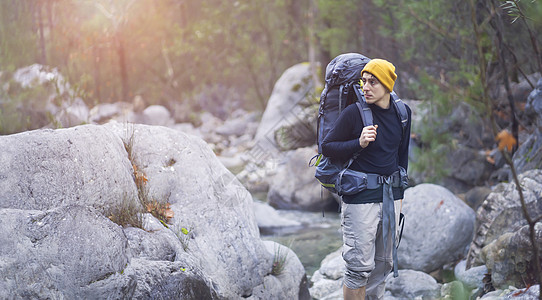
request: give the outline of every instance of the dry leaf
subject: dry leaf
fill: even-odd
[[[502,151],[502,150],[506,148],[508,152],[509,151],[512,151],[513,147],[518,143],[512,134],[506,130],[503,130],[497,135],[496,140],[498,143],[498,149]]]
[[[165,212],[165,216],[168,222],[171,218],[175,217],[174,216],[174,211],[169,208],[167,208]]]
[[[491,164],[494,165],[496,164],[496,162],[494,158],[490,156],[486,156],[486,161]]]

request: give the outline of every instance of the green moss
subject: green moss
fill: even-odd
[[[301,89],[302,85],[298,83],[294,85],[291,90],[294,92],[297,92]]]

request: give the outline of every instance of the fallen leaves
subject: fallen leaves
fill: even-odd
[[[506,148],[507,151],[511,152],[513,148],[517,145],[517,141],[511,133],[507,130],[502,130],[496,137],[495,139],[498,143],[498,149],[502,151]]]
[[[147,212],[151,213],[154,217],[167,223],[174,217],[174,212],[171,208],[171,207],[170,203],[163,203],[156,201],[158,200],[153,199],[152,201],[146,204],[146,208]]]

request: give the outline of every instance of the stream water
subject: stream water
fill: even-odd
[[[321,261],[329,254],[340,248],[342,244],[342,236],[340,232],[340,214],[335,212],[325,212],[324,216],[319,212],[285,211],[278,210],[279,214],[288,219],[300,221],[303,225],[292,227],[284,227],[273,230],[270,232],[261,232],[262,239],[275,241],[292,249],[296,254],[305,268],[308,277],[310,278],[316,270],[320,268]]]

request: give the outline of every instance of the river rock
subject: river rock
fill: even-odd
[[[60,107],[59,112],[54,116],[55,126],[65,128],[79,125],[84,124],[89,122],[89,109],[86,105],[81,98],[78,97],[62,103]]]
[[[314,176],[315,168],[307,166],[310,160],[317,152],[314,147],[298,149],[287,154],[288,160],[284,165],[279,166],[277,173],[270,185],[268,196],[268,203],[272,206],[279,209],[292,209],[312,211],[319,211],[333,207],[336,207],[336,202],[327,190],[323,189]]]
[[[395,278],[390,274],[386,280],[386,290],[384,299],[434,299],[440,296],[441,285],[432,277],[428,274],[419,271],[411,270],[399,270],[399,277]],[[342,287],[344,274],[346,269],[344,260],[342,258],[342,250],[341,248],[330,254],[322,261],[320,269],[315,272],[311,279],[313,283],[310,289],[310,294],[314,299],[327,300],[343,299]]]
[[[339,248],[338,250],[327,255],[321,263],[320,269],[314,272],[313,276],[311,277],[312,285],[309,292],[314,299],[342,299],[342,287],[344,274],[346,270],[345,263],[342,257],[342,248]]]
[[[13,75],[13,80],[18,83],[24,88],[31,88],[36,86],[45,84],[49,83],[54,80],[58,81],[59,88],[59,92],[62,93],[66,91],[65,88],[66,88],[65,83],[63,76],[59,73],[57,69],[38,64],[34,64],[29,66],[21,68],[15,71]]]
[[[311,78],[310,67],[309,63],[302,63],[293,66],[286,70],[276,82],[264,112],[255,136],[255,140],[264,141],[270,145],[276,147],[275,132],[283,126],[291,124],[299,118],[298,113],[301,107],[307,107],[312,103],[308,100],[307,93],[311,92],[314,88]]]
[[[113,103],[102,103],[98,104],[91,109],[89,113],[89,121],[94,124],[103,124],[108,122],[111,120],[115,120],[122,123],[124,122],[133,123],[136,121],[136,116],[134,112],[134,105],[130,103],[126,102],[117,102]]]
[[[479,256],[480,250],[503,234],[517,231],[518,229],[527,224],[524,217],[515,183],[501,183],[495,186],[482,205],[477,211],[476,216],[477,224],[477,228],[467,256],[467,268],[479,265],[483,263]],[[530,170],[518,176],[520,183],[523,188],[523,194],[529,213],[533,216],[538,216],[542,214],[542,170]]]
[[[401,243],[398,252],[399,268],[416,270],[428,273],[438,269],[448,263],[454,262],[466,254],[467,247],[471,241],[474,229],[475,216],[474,211],[447,189],[433,184],[420,184],[405,191],[403,206],[403,212],[405,216],[405,225]]]
[[[468,191],[465,195],[465,201],[472,209],[476,211],[478,208],[483,202],[487,196],[491,193],[491,189],[487,187],[479,186],[481,187],[475,187]]]
[[[285,227],[295,227],[303,225],[301,222],[283,217],[272,207],[266,203],[255,201],[254,200],[253,207],[256,219],[258,226],[262,232],[272,232],[273,229]]]
[[[252,197],[233,175],[220,163],[208,145],[199,138],[160,126],[132,125],[110,123],[106,125],[88,125],[58,130],[40,130],[0,137],[1,154],[0,189],[0,267],[0,298],[134,298],[149,299],[159,297],[189,299],[228,299],[261,295],[291,294],[304,295],[308,293],[303,269],[295,254],[288,252],[290,263],[285,264],[284,275],[272,273],[275,254],[270,252],[261,239],[252,209]],[[169,203],[173,217],[167,227],[150,214],[141,214],[141,228],[122,227],[112,222],[115,210],[130,213],[132,207],[141,206],[138,196],[142,191],[151,199],[161,203]],[[140,178],[146,188],[137,187],[134,178]],[[267,289],[272,281],[273,291]]]
[[[385,298],[390,300],[395,299],[436,299],[440,294],[441,285],[434,278],[427,274],[419,271],[411,270],[399,270],[399,277],[394,278],[391,273],[386,280],[386,291]]]
[[[254,136],[258,125],[257,121],[258,115],[256,112],[247,112],[241,109],[238,109],[233,112],[223,124],[219,126],[215,129],[218,134],[228,137],[230,136],[234,136],[238,137],[247,134]]]
[[[510,286],[521,287],[525,287],[525,284],[535,284],[538,280],[538,276],[534,259],[534,253],[529,235],[529,226],[524,226],[516,232],[512,233],[505,233],[488,245],[483,248],[481,255],[491,275],[493,285],[500,288]],[[535,233],[536,243],[542,246],[542,223],[537,223],[535,227]],[[539,248],[539,256],[542,255],[542,250]]]
[[[34,64],[16,70],[13,74],[12,80],[8,80],[6,84],[1,83],[4,88],[9,87],[12,94],[19,94],[23,93],[36,96],[28,96],[22,99],[11,99],[7,101],[17,101],[19,103],[15,117],[19,114],[25,119],[15,121],[23,124],[14,125],[14,131],[19,131],[30,128],[32,129],[46,127],[67,127],[77,125],[88,122],[88,108],[81,99],[72,89],[70,85],[58,71],[57,69],[38,64]]]
[[[308,288],[308,281],[304,273],[304,268],[300,261],[292,250],[273,241],[264,241],[264,244],[269,254],[273,256],[273,272],[274,276],[266,276],[263,284],[256,288],[248,299],[252,300],[265,299],[292,299],[309,300],[311,299]],[[299,284],[297,285],[284,286],[283,282],[294,282]]]
[[[139,122],[143,124],[153,125],[166,126],[170,126],[174,124],[174,121],[169,110],[165,107],[161,105],[151,105],[144,109],[141,114],[139,118]]]
[[[512,291],[509,291],[506,295],[506,299],[523,300],[537,300],[539,299],[540,289],[540,285],[538,284],[536,285],[530,286],[529,288],[525,288]]]
[[[488,268],[484,265],[471,268],[467,270],[466,267],[466,260],[461,260],[454,268],[454,274],[455,278],[463,283],[466,287],[471,289],[483,287],[484,283],[483,281],[484,277],[488,272]]]

